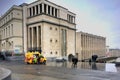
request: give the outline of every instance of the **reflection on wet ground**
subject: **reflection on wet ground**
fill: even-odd
[[[80,62],[78,63],[76,68],[79,69],[84,69],[97,70],[109,72],[118,72],[116,71],[120,72],[120,67],[116,67],[114,63],[98,63],[90,62],[92,63],[86,62]],[[60,67],[75,68],[72,66],[72,62],[47,62],[47,66],[51,66]]]
[[[12,80],[119,80],[120,75],[118,74],[120,73],[110,73],[104,72],[106,67],[107,68],[115,70],[110,66],[114,66],[115,69],[115,65],[112,64],[112,65],[108,63],[96,63],[80,62],[78,63],[77,67],[73,67],[71,62],[63,62],[65,63],[59,62],[60,63],[56,62],[48,62],[48,60],[46,65],[39,64],[41,65],[35,64],[29,64],[29,65],[25,63],[23,62],[25,61],[0,61],[0,67],[2,67],[10,69],[12,72]],[[120,72],[119,66],[118,68],[117,66],[117,70]],[[99,71],[91,71],[93,70],[101,70]],[[82,69],[87,69],[85,70],[84,70]],[[88,69],[90,70],[86,70]],[[107,71],[109,71],[108,69]],[[51,67],[52,66],[54,67]]]

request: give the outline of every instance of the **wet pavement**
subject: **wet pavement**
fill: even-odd
[[[26,64],[22,61],[0,61],[0,67],[2,67],[10,69],[12,72],[12,80],[119,80],[120,76],[119,70],[118,72],[105,72],[105,70],[103,68],[105,67],[105,63],[103,66],[103,64],[94,64],[94,65],[93,69],[92,66],[93,64],[85,63],[84,64],[80,62],[78,64],[77,68],[71,67],[72,63],[61,63],[51,62],[47,62],[47,64],[45,65],[38,65],[36,64],[32,65],[28,65]],[[96,65],[96,68],[95,66]]]

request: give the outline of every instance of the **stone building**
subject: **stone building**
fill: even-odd
[[[22,24],[22,18],[23,20],[22,15],[22,8],[18,6],[15,6],[15,5],[9,9],[5,14],[1,16],[0,21],[0,50],[3,51],[13,51],[15,49],[19,48],[20,52],[24,49],[22,48],[23,46],[23,40],[22,27],[23,29]]]
[[[106,50],[106,38],[104,37],[99,36],[87,33],[81,32],[77,32],[76,35],[76,55],[78,56],[79,60],[82,60],[86,59],[91,58],[92,55],[98,55],[98,57],[103,56],[105,56]]]
[[[18,6],[14,6],[3,15],[0,20],[0,32],[1,36],[2,36],[0,40],[2,45],[1,48],[1,50],[14,50],[18,48],[20,49],[20,51],[26,52],[30,49],[42,50],[42,53],[47,57],[52,57],[67,56],[70,54],[76,55],[75,54],[75,38],[76,30],[75,17],[76,15],[65,8],[61,6],[55,4],[47,0],[38,0],[29,4],[24,3]]]
[[[111,57],[120,57],[120,49],[109,49],[109,53]]]

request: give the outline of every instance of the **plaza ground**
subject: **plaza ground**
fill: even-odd
[[[77,68],[72,67],[70,62],[67,66],[66,68],[66,64],[58,63],[57,64],[54,62],[47,62],[47,64],[45,65],[40,65],[34,64],[28,65],[26,64],[22,61],[0,61],[0,67],[3,67],[11,70],[12,72],[12,80],[119,80],[120,76],[120,73],[118,72],[106,72],[103,70],[98,70],[86,69],[82,69],[78,68],[80,67],[79,63]]]

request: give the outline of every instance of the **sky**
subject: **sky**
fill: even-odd
[[[66,8],[70,11],[75,13],[76,15],[76,23],[77,31],[81,31],[92,34],[100,36],[106,37],[106,45],[110,47],[111,48],[119,48],[120,50],[120,29],[119,31],[120,27],[120,0],[48,0],[50,1]],[[4,14],[12,5],[19,5],[23,3],[30,3],[35,1],[37,0],[0,0],[0,15]]]

